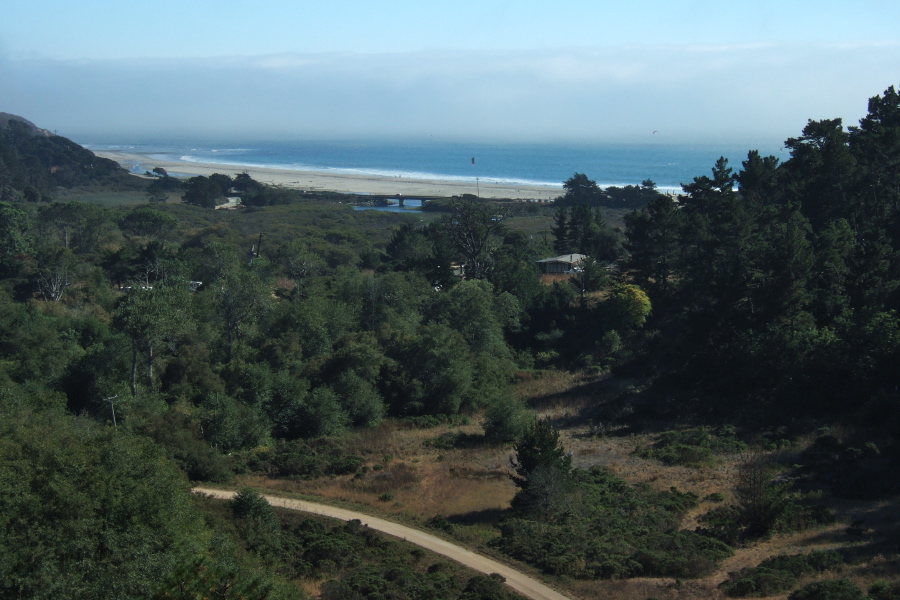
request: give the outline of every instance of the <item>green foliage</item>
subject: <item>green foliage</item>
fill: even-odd
[[[564,196],[558,199],[558,203],[563,206],[583,205],[588,206],[593,206],[599,204],[604,194],[595,181],[588,178],[584,173],[576,173],[562,184],[565,191]]]
[[[900,581],[889,582],[887,581],[878,581],[871,586],[868,591],[868,594],[871,600],[895,600],[900,599]]]
[[[604,307],[609,311],[612,327],[619,331],[629,331],[643,326],[651,312],[651,303],[646,293],[637,286],[630,284],[616,284],[610,291]]]
[[[149,595],[163,579],[183,561],[196,556],[202,548],[202,522],[194,510],[188,483],[154,446],[141,439],[96,426],[84,419],[25,413],[0,422],[0,538],[0,584],[3,596],[41,598],[126,598]]]
[[[127,421],[128,427],[136,433],[153,439],[179,468],[184,471],[190,480],[223,483],[229,482],[235,476],[232,468],[225,456],[213,448],[203,439],[201,423],[176,410],[169,410],[161,414],[147,413],[137,414]]]
[[[261,447],[253,449],[247,456],[248,467],[253,471],[260,472],[273,477],[284,478],[311,479],[327,475],[345,475],[357,473],[365,460],[361,457],[349,454],[338,441],[326,439],[306,440],[297,439],[289,441],[277,440],[272,447]]]
[[[801,576],[837,569],[845,563],[841,553],[831,550],[813,551],[808,554],[775,556],[765,560],[756,567],[729,573],[729,579],[721,585],[724,591],[729,597],[757,597],[777,595],[793,589]]]
[[[571,455],[567,453],[560,443],[559,433],[548,419],[534,419],[525,429],[514,445],[516,456],[513,465],[516,474],[511,477],[519,488],[527,489],[529,479],[541,468],[547,469],[558,472],[562,477],[567,477],[571,471]]]
[[[470,579],[459,597],[459,600],[511,600],[514,596],[503,584],[505,579],[496,573],[489,575],[476,575]]]
[[[633,486],[601,469],[575,470],[568,481],[557,478],[555,488],[543,480],[539,466],[532,476],[541,490],[532,497],[548,501],[541,506],[515,499],[514,515],[500,524],[502,537],[495,543],[501,550],[550,574],[580,578],[614,578],[642,576],[699,577],[712,571],[720,560],[732,554],[732,549],[720,542],[691,532],[678,530],[679,518],[697,502],[696,496],[673,490],[661,493]]]
[[[830,511],[822,507],[801,505],[788,494],[789,486],[773,478],[772,466],[760,456],[751,455],[740,465],[735,490],[736,504],[715,508],[698,519],[703,526],[697,531],[735,546],[743,541],[766,537],[776,532],[800,531],[817,525],[833,522],[834,518]]]
[[[839,580],[832,580],[813,582],[794,592],[788,596],[788,600],[866,600],[866,594],[848,579],[841,579]]]
[[[690,428],[683,430],[663,432],[653,446],[649,448],[638,449],[635,453],[641,457],[658,460],[668,465],[691,465],[696,466],[714,463],[716,455],[737,453],[746,450],[746,444],[737,438],[734,428],[726,425],[715,430],[707,427]]]
[[[222,452],[229,452],[259,445],[263,440],[267,432],[263,418],[258,411],[224,394],[209,394],[200,405],[200,418],[203,425],[203,435],[207,441]]]
[[[219,199],[223,197],[224,189],[211,177],[196,176],[189,179],[184,183],[184,193],[182,199],[184,203],[204,208],[215,208]]]
[[[265,552],[276,552],[280,546],[280,523],[274,510],[268,502],[259,492],[252,488],[241,488],[231,501],[232,512],[239,532],[247,548],[254,551]]]
[[[7,203],[0,203],[0,240],[0,257],[4,262],[17,255],[31,253],[33,241],[29,233],[29,219],[26,212]]]
[[[178,218],[170,213],[158,210],[149,206],[140,206],[131,210],[121,219],[120,224],[122,230],[133,235],[153,239],[164,239],[170,236],[179,224]]]
[[[501,444],[510,443],[520,438],[529,424],[529,416],[522,402],[511,395],[505,395],[494,402],[486,409],[482,423],[486,439],[494,443]]]

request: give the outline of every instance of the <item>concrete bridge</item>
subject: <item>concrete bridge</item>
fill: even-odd
[[[372,195],[366,196],[367,199],[371,199],[376,205],[386,205],[390,204],[390,201],[397,201],[400,207],[404,207],[407,200],[420,200],[423,208],[427,201],[433,198],[419,196],[412,198],[407,198],[398,193],[394,195]]]

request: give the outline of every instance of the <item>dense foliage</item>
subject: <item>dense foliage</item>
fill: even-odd
[[[361,557],[381,544],[358,532],[319,532],[320,524],[280,527],[251,492],[221,523],[234,534],[219,553],[210,550],[211,531],[199,521],[177,467],[192,479],[227,482],[239,471],[298,478],[357,474],[363,460],[344,451],[339,435],[393,418],[436,420],[479,414],[487,443],[515,443],[518,493],[500,528],[499,549],[551,573],[573,577],[700,576],[710,571],[736,544],[826,519],[828,514],[795,502],[765,467],[748,461],[732,502],[703,516],[700,533],[679,530],[680,518],[698,502],[691,494],[632,486],[601,469],[574,470],[550,423],[531,420],[511,386],[515,376],[545,368],[605,370],[641,381],[641,393],[625,397],[619,414],[667,421],[658,443],[643,454],[670,464],[710,464],[719,454],[742,451],[753,425],[803,432],[839,420],[854,431],[839,439],[823,434],[802,459],[808,473],[827,473],[832,489],[841,495],[874,498],[895,492],[900,429],[897,381],[900,347],[900,96],[893,87],[870,100],[868,115],[846,131],[839,119],[809,122],[799,137],[786,140],[786,162],[751,151],[736,173],[723,158],[675,197],[658,193],[650,180],[635,189],[604,190],[577,172],[554,208],[539,208],[543,236],[513,228],[515,206],[467,197],[451,198],[416,216],[356,212],[328,197],[264,186],[243,173],[177,180],[162,172],[138,181],[152,203],[135,207],[52,201],[59,187],[115,182],[125,175],[112,163],[14,118],[0,132],[0,467],[2,589],[22,596],[125,597],[124,587],[178,598],[178,581],[237,589],[249,598],[281,588],[246,573],[266,564],[294,578],[346,570],[322,589],[324,597],[389,594],[399,586],[413,597],[504,597],[495,579],[476,578],[463,585],[408,572],[405,565],[374,566]],[[541,278],[535,261],[562,253],[590,255],[571,275]],[[752,572],[741,580],[782,590],[788,575]],[[624,232],[612,228],[608,205],[637,209],[624,216]],[[244,198],[241,211],[209,210],[233,194]],[[26,534],[42,541],[41,557],[28,555]],[[278,563],[288,547],[297,564]],[[109,581],[110,564],[126,583]]]
[[[883,390],[894,390],[898,354],[897,319],[900,236],[900,212],[897,158],[900,153],[900,98],[893,87],[869,101],[869,115],[845,132],[840,120],[810,121],[800,136],[785,142],[791,157],[783,163],[751,151],[737,173],[721,158],[708,176],[695,178],[677,199],[662,195],[626,218],[629,277],[648,292],[654,308],[652,326],[661,332],[652,353],[663,372],[677,375],[679,383],[707,397],[753,399],[754,408],[765,410],[776,404],[782,408],[823,413],[852,408]],[[677,353],[670,346],[676,338],[680,342]]]
[[[203,525],[193,507],[188,483],[175,467],[163,458],[158,448],[138,438],[118,434],[84,419],[76,419],[46,413],[5,415],[0,422],[0,530],[4,541],[0,545],[0,588],[4,597],[55,598],[130,598],[149,595],[169,573],[204,550]]]

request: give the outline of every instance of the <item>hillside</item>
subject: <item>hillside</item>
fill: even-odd
[[[0,200],[38,202],[44,200],[51,200],[57,188],[69,188],[101,183],[116,185],[127,185],[124,171],[113,161],[97,157],[93,153],[68,139],[39,128],[24,118],[6,113],[0,113]]]

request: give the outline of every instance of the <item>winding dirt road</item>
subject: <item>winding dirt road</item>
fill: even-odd
[[[274,506],[311,513],[347,521],[356,519],[371,528],[414,544],[451,559],[485,574],[498,573],[506,579],[506,584],[519,593],[534,600],[571,600],[570,598],[552,589],[532,578],[503,564],[419,530],[365,514],[326,505],[265,495],[268,502]],[[231,499],[237,492],[198,487],[193,491],[221,499]]]

